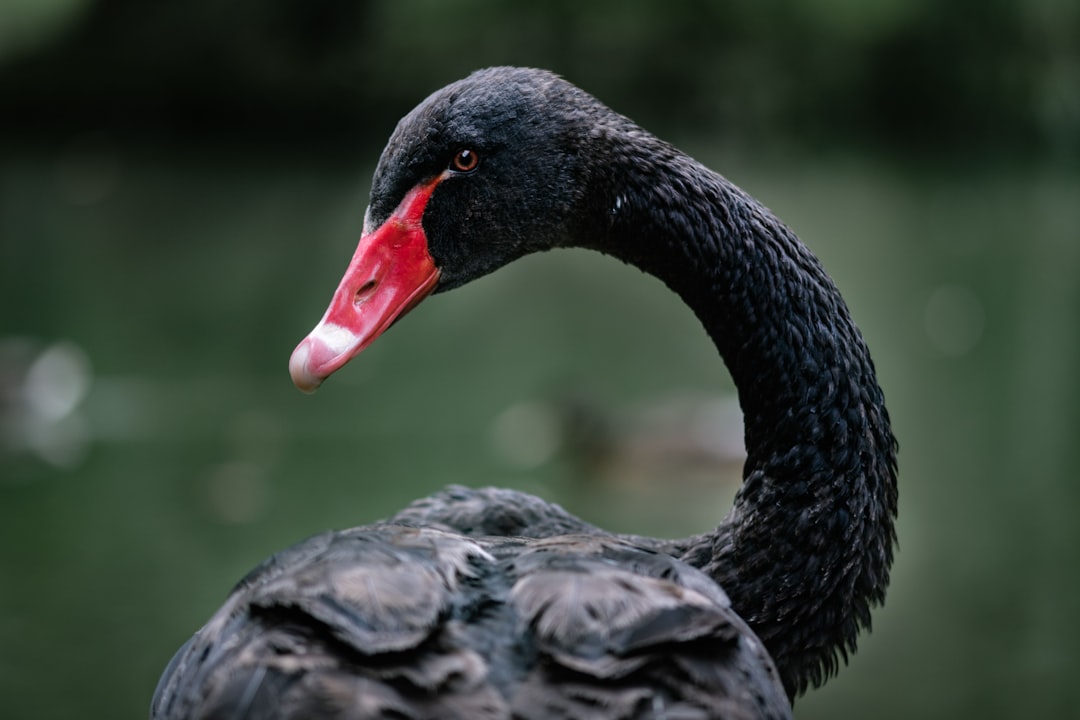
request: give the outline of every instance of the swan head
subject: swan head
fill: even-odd
[[[492,68],[477,72],[430,95],[398,123],[375,169],[362,238],[322,320],[294,351],[289,362],[292,379],[299,389],[310,393],[428,294],[457,287],[527,254],[567,244],[587,230],[582,223],[585,179],[596,165],[603,118],[615,115],[595,99],[548,71],[517,68]]]

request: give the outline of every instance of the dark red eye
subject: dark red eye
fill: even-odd
[[[474,151],[467,148],[463,148],[456,153],[451,163],[451,169],[457,172],[466,173],[475,170],[479,163],[479,155]]]

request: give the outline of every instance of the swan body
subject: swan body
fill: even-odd
[[[311,392],[427,295],[452,289],[529,253],[567,246],[592,247],[662,279],[697,314],[732,374],[743,409],[747,455],[742,485],[731,510],[713,532],[669,541],[605,532],[536,497],[508,490],[451,487],[373,525],[319,535],[271,557],[240,582],[217,613],[178,652],[162,676],[152,704],[152,718],[789,718],[792,698],[828,678],[855,648],[859,630],[870,625],[870,607],[884,601],[895,541],[896,445],[868,350],[837,289],[811,252],[772,214],[735,186],[551,72],[493,67],[439,90],[401,120],[378,162],[360,244],[323,319],[293,353],[289,368],[296,386]]]

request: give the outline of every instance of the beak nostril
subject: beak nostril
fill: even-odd
[[[364,301],[374,292],[378,285],[378,281],[374,278],[371,278],[356,290],[354,297],[354,302],[359,303]]]

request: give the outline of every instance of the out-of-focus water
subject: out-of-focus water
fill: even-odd
[[[723,516],[737,477],[738,425],[732,425],[730,378],[692,316],[659,283],[607,258],[569,251],[528,258],[470,286],[427,301],[311,398],[296,392],[285,371],[290,350],[320,317],[359,235],[370,170],[233,153],[184,153],[111,145],[98,140],[59,149],[7,150],[0,174],[0,690],[7,718],[140,717],[169,654],[216,608],[234,582],[266,555],[316,531],[371,521],[448,483],[501,484],[538,492],[611,529],[679,535],[702,530]],[[800,718],[1066,717],[1074,711],[1080,579],[1079,479],[1080,176],[1058,171],[902,171],[871,163],[816,158],[782,166],[727,165],[700,146],[696,154],[765,201],[819,254],[840,285],[872,348],[901,443],[900,549],[889,599],[848,669],[796,705]],[[724,452],[702,452],[701,437]]]

